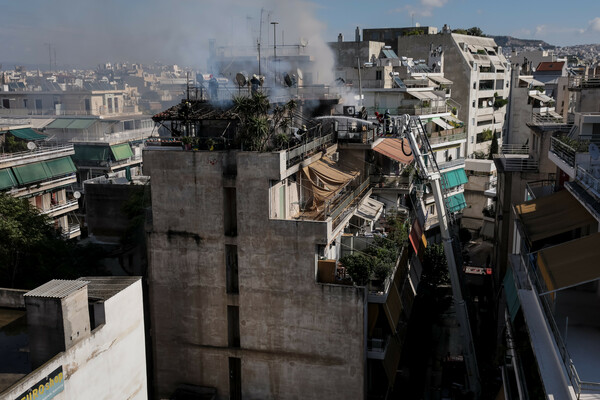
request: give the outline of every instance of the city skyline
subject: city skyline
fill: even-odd
[[[487,35],[506,35],[524,39],[535,39],[559,46],[596,43],[600,37],[600,3],[591,5],[583,0],[575,0],[566,5],[553,0],[528,2],[527,13],[523,5],[515,0],[508,0],[501,3],[476,2],[472,0],[415,0],[398,2],[383,0],[371,4],[334,0],[321,4],[303,1],[290,1],[280,4],[273,0],[249,1],[230,0],[223,2],[182,0],[170,2],[148,1],[114,2],[75,2],[71,0],[61,0],[50,3],[34,0],[26,4],[11,2],[6,3],[0,16],[0,62],[11,68],[11,63],[47,65],[50,57],[59,66],[92,66],[109,61],[120,62],[125,61],[147,63],[155,61],[203,67],[208,54],[208,40],[215,37],[219,44],[255,46],[260,32],[263,44],[272,46],[273,32],[271,22],[277,22],[277,41],[283,44],[299,43],[301,37],[308,40],[311,47],[323,47],[324,43],[337,40],[338,33],[342,33],[346,40],[353,40],[355,29],[410,26],[414,25],[442,27],[446,23],[453,29],[477,26]]]

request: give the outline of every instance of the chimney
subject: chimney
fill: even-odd
[[[360,42],[360,29],[357,25],[355,32],[355,40],[356,42]]]
[[[29,336],[30,358],[33,370],[37,368],[59,353],[70,348],[80,341],[90,336],[90,320],[88,308],[88,298],[87,287],[88,281],[68,280],[51,280],[45,284],[23,295],[25,300]]]
[[[342,33],[339,33],[338,36],[338,42],[341,43],[342,43],[344,38],[343,37]]]

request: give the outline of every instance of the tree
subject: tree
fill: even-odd
[[[97,275],[105,273],[100,261],[104,256],[104,252],[94,245],[79,246],[73,241],[64,241],[45,216],[40,214],[30,203],[22,199],[18,199],[0,192],[0,287],[16,287],[30,289],[40,285],[52,279],[72,279],[91,274]]]
[[[268,97],[264,94],[260,92],[255,92],[250,97],[242,96],[238,96],[233,99],[234,103],[234,111],[237,115],[240,121],[237,139],[244,150],[253,151],[267,151],[270,146],[275,146],[282,143],[281,137],[278,140],[276,134],[286,130],[288,126],[291,116],[297,107],[297,103],[293,100],[288,101],[285,105],[277,105],[269,115],[270,103]]]
[[[468,35],[473,36],[479,36],[484,37],[486,36],[479,27],[472,27],[468,29],[464,29],[460,28],[452,30],[453,33]]]
[[[494,154],[498,154],[499,148],[496,131],[494,131],[492,139],[492,142],[490,146],[490,150],[489,152],[488,159],[492,160]]]
[[[373,267],[373,262],[372,257],[369,256],[360,252],[357,252],[340,258],[340,263],[344,266],[354,282],[358,286],[363,286],[367,284],[370,278]]]

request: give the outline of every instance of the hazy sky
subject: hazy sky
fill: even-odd
[[[355,27],[366,28],[411,26],[412,22],[441,28],[446,22],[452,28],[479,26],[487,34],[539,39],[555,45],[600,43],[600,0],[526,0],[416,0],[406,1],[374,0],[368,1],[330,0],[318,2],[274,0],[128,0],[124,1],[106,0],[99,1],[77,0],[0,0],[0,62],[11,69],[14,62],[48,65],[48,42],[53,56],[55,51],[58,65],[93,66],[105,61],[160,62],[204,67],[209,38],[217,38],[219,44],[252,45],[258,38],[262,8],[263,45],[272,44],[272,21],[277,21],[277,38],[288,44],[297,43],[302,36],[311,46],[337,40],[337,33],[343,33],[347,41],[353,39]]]

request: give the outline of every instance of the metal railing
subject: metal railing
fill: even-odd
[[[78,206],[78,202],[75,198],[75,200],[71,200],[66,202],[67,203],[53,205],[48,209],[42,211],[42,214],[46,215],[53,214],[53,217],[54,216],[61,211],[69,210],[73,207]]]
[[[540,272],[536,260],[537,252],[532,253],[521,253],[521,261],[536,289],[538,298],[539,298],[543,313],[550,329],[553,335],[561,358],[578,399],[582,392],[600,392],[600,382],[595,382],[583,381],[579,376],[577,370],[557,325],[552,311],[553,307],[549,300],[550,295],[540,295],[540,293],[544,293],[548,291]]]
[[[500,149],[500,154],[521,155],[528,155],[529,153],[529,145],[527,144],[503,144],[501,148]]]
[[[371,175],[370,178],[373,185],[374,189],[382,189],[409,190],[412,186],[414,176],[411,174],[410,176],[396,175],[383,175]]]
[[[39,147],[33,150],[9,153],[4,153],[0,154],[0,163],[5,163],[18,160],[22,160],[28,158],[34,158],[53,154],[69,152],[74,152],[74,147],[71,143],[66,145],[63,145]]]
[[[596,198],[600,198],[600,179],[593,175],[589,172],[580,166],[577,166],[576,173],[576,178],[579,182],[582,187],[584,187],[587,191],[592,193]]]
[[[503,155],[498,155],[498,157],[494,157],[501,160],[504,170],[510,172],[532,171],[537,171],[539,168],[539,161],[531,158],[511,157],[506,157]]]
[[[460,140],[466,140],[467,136],[464,126],[460,128],[456,128],[442,131],[434,133],[429,137],[430,144],[433,145],[455,141]]]
[[[577,151],[572,147],[563,142],[557,137],[551,137],[550,151],[570,166],[573,167],[575,166],[575,160]]]
[[[577,75],[569,77],[569,81],[568,85],[570,89],[593,88],[600,87],[600,76],[596,75],[586,76]]]
[[[335,134],[331,133],[324,136],[318,137],[311,141],[306,143],[304,143],[286,151],[286,165],[288,168],[294,163],[304,159],[306,155],[313,152],[317,149],[323,145],[333,142]]]
[[[326,203],[326,216],[332,218],[332,224],[333,228],[337,227],[341,221],[347,214],[346,210],[368,187],[370,183],[370,179],[367,177],[360,185],[351,192],[341,197],[345,198],[341,202],[337,203],[338,199],[332,199]]]
[[[458,158],[452,160],[441,162],[438,163],[438,169],[440,170],[447,169],[461,165],[465,166],[464,165],[465,161],[465,158]]]

